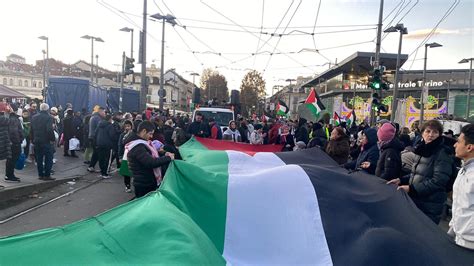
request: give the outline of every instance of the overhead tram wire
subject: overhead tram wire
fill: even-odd
[[[259,45],[260,47],[261,37],[261,33],[263,30],[264,15],[265,7],[265,0],[262,0],[262,8],[261,19],[260,36],[259,36],[257,45],[256,49],[256,53],[258,53]],[[255,64],[256,62],[257,56],[254,56],[253,65],[252,69],[253,68],[255,68]]]
[[[419,0],[416,0],[416,1],[404,15],[395,23],[393,24],[395,25],[399,24],[413,9],[417,4],[418,6]],[[390,34],[388,33],[384,33],[383,38],[382,36],[382,40],[383,40]],[[389,26],[388,24],[387,27],[383,30],[386,30]]]
[[[410,61],[412,61],[409,69],[411,70],[416,59],[418,52],[419,48],[426,44],[429,39],[433,36],[439,26],[455,9],[459,4],[460,2],[460,0],[455,0],[451,6],[448,9],[443,16],[433,28],[430,32],[422,41],[417,47],[416,49],[409,54],[409,58],[414,54],[415,54],[414,58]]]
[[[319,0],[319,2],[316,13],[314,25],[313,24],[312,38],[315,51],[318,54],[325,59],[330,63],[331,63],[331,60],[327,57],[320,53],[318,49],[317,48],[315,37],[315,31],[317,23],[319,16],[321,6],[322,2],[322,0]]]
[[[302,0],[300,0],[299,3],[296,8],[289,20],[286,26],[283,31],[283,33],[284,35],[289,25],[293,19],[299,8],[302,2]],[[272,54],[273,54],[277,48],[281,40],[281,36],[283,35],[280,35],[280,37],[274,47]],[[272,55],[268,58],[268,60],[264,69],[263,68],[263,73],[264,73],[270,62],[272,58]]]
[[[220,12],[214,8],[210,6],[202,0],[200,0],[201,3],[206,6],[213,11],[230,21],[236,25],[237,25],[242,28],[242,29],[247,30],[247,29],[243,27],[231,19]],[[287,55],[287,59],[288,58],[298,64],[303,66],[305,65],[300,62],[299,62],[295,59]],[[247,33],[251,34],[253,37],[258,38],[260,37],[250,32]],[[279,52],[281,52],[280,49]]]

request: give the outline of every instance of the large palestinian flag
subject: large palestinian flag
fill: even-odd
[[[161,188],[145,197],[126,204],[93,218],[63,227],[0,239],[0,264],[10,265],[19,264],[143,264],[152,263],[186,265],[362,265],[473,265],[474,253],[455,245],[446,234],[421,213],[405,193],[375,177],[359,173],[349,174],[318,149],[281,153],[257,152],[240,147],[233,150],[210,150],[211,146],[205,140],[193,138],[179,149],[185,161],[176,161],[169,167]]]

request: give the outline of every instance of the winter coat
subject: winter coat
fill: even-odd
[[[68,140],[75,136],[76,136],[77,131],[73,123],[73,116],[71,115],[67,115],[63,120],[63,129],[64,139]]]
[[[331,140],[329,141],[325,150],[328,155],[333,159],[340,165],[347,163],[347,162],[349,155],[350,147],[349,142],[349,138],[345,135],[340,138],[336,140]]]
[[[219,140],[223,138],[223,134],[221,129],[219,125],[218,124],[214,122],[210,127],[211,127],[211,133],[210,138],[214,139],[218,139]]]
[[[390,142],[382,144],[380,148],[380,155],[375,172],[375,175],[388,181],[392,179],[399,178],[401,175],[402,166],[401,157],[401,152],[404,148],[404,144],[400,142],[397,138],[393,138]]]
[[[41,111],[32,117],[31,124],[31,130],[32,140],[35,145],[40,144],[47,144],[55,141],[55,136],[53,128],[54,121],[52,116],[46,111]]]
[[[249,142],[250,133],[248,128],[245,124],[245,126],[241,125],[238,130],[239,130],[239,131],[241,138],[242,142],[246,143],[250,143]]]
[[[167,144],[172,145],[173,143],[172,137],[174,130],[174,128],[170,126],[165,124],[163,127],[164,140],[164,144]]]
[[[10,140],[8,130],[9,132],[9,119],[3,115],[0,115],[0,160],[3,160],[11,158],[12,154],[11,149],[11,142]]]
[[[409,182],[410,187],[409,194],[419,209],[423,212],[436,223],[439,223],[444,204],[447,198],[446,188],[452,173],[453,155],[450,148],[444,145],[442,137],[441,136],[427,145],[422,139],[415,148],[415,158]]]
[[[157,181],[154,174],[153,169],[159,167],[167,165],[171,162],[171,158],[167,156],[157,158],[153,158],[151,153],[149,149],[143,144],[138,144],[134,148],[128,152],[127,156],[128,166],[131,173],[133,177],[133,186],[138,187],[149,188],[154,190],[157,186]],[[124,141],[125,145],[130,142],[139,139],[138,135],[133,132],[127,136]]]
[[[364,172],[371,174],[375,174],[375,170],[379,159],[379,150],[377,144],[377,132],[374,128],[369,128],[364,131],[364,133],[367,138],[368,142],[362,147],[363,149],[358,156],[357,159],[347,163],[343,166],[347,169],[355,170],[360,168],[361,164],[364,162],[370,162],[369,168],[365,169],[360,169]]]
[[[208,127],[205,122],[199,122],[195,121],[191,123],[188,128],[188,133],[195,136],[200,137],[206,138],[210,136],[210,131]]]
[[[22,123],[20,120],[18,115],[14,113],[11,113],[9,117],[9,135],[11,143],[15,145],[21,144],[24,138]]]
[[[102,120],[98,112],[94,112],[96,113],[93,113],[89,121],[89,139],[95,139],[96,130],[99,124]]]
[[[459,245],[474,250],[474,159],[471,159],[465,162],[458,174],[455,182],[453,188],[452,218],[449,224],[450,228],[448,234],[452,235],[455,239],[455,242]]]
[[[115,131],[113,126],[110,122],[103,120],[98,124],[95,135],[95,143],[97,147],[99,147],[111,149],[115,148],[118,144],[118,139],[115,135]],[[115,143],[114,140],[115,139],[117,140]]]
[[[114,121],[112,124],[112,139],[111,137],[112,142],[114,145],[112,146],[112,150],[117,151],[118,151],[118,146],[120,138],[121,132],[122,134],[122,129],[119,121]]]
[[[297,129],[295,132],[295,142],[303,141],[306,144],[310,143],[309,142],[309,134],[305,124],[307,123],[306,119],[302,118],[299,119],[299,124]]]
[[[264,139],[263,138],[262,134],[260,133],[256,130],[255,130],[251,133],[250,137],[249,142],[250,140],[250,144],[263,144]]]
[[[308,148],[312,148],[313,147],[318,146],[324,149],[328,143],[325,132],[323,128],[320,128],[315,131],[311,134],[314,136],[311,140],[308,145]],[[346,160],[347,162],[347,159]]]

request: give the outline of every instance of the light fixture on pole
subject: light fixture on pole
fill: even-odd
[[[196,76],[200,76],[198,73],[194,72],[189,74],[192,76],[193,76],[193,83],[195,86],[195,78]]]
[[[163,25],[162,28],[162,41],[161,60],[160,79],[159,100],[159,107],[160,111],[163,111],[163,98],[165,97],[164,88],[164,62],[165,30],[165,26],[166,22],[172,24],[170,25],[174,26],[178,23],[174,20],[177,18],[173,16],[168,14],[169,15],[164,16],[158,13],[153,15],[150,17],[158,20],[162,20]]]
[[[104,42],[103,38],[97,37],[86,35],[85,35],[80,38],[86,39],[90,39],[91,41],[91,68],[90,79],[91,83],[93,83],[94,71],[94,41],[100,42]]]
[[[432,43],[426,43],[425,46],[424,66],[423,73],[423,79],[421,95],[420,100],[421,100],[420,119],[420,123],[419,121],[420,127],[423,122],[424,118],[424,101],[428,99],[424,97],[426,93],[426,97],[428,94],[428,88],[426,85],[426,78],[427,58],[427,54],[428,48],[433,48],[442,47],[442,45],[438,43],[434,42]]]
[[[398,24],[394,27],[392,26],[385,30],[384,32],[388,33],[393,32],[400,32],[399,43],[396,65],[396,70],[394,80],[394,87],[392,100],[391,117],[391,121],[394,122],[396,113],[397,102],[398,92],[398,85],[400,62],[400,58],[402,46],[402,43],[403,35],[408,34],[408,32],[406,26],[405,28],[403,23],[399,23],[401,24]]]
[[[472,84],[472,67],[474,58],[465,58],[467,59],[462,59],[459,63],[461,64],[470,62],[469,77],[469,79],[468,84],[469,84],[467,97],[466,112],[466,119],[469,119],[470,115],[470,103]]]
[[[126,32],[130,32],[131,34],[131,44],[130,48],[131,48],[130,54],[130,58],[132,59],[134,58],[133,55],[133,44],[134,34],[134,30],[133,28],[123,27],[125,28],[121,28],[120,31]],[[134,84],[134,75],[132,75],[132,84]]]
[[[46,36],[40,36],[39,39],[47,41],[46,42],[46,61],[43,61],[44,72],[44,76],[43,87],[46,88],[47,88],[47,84],[49,84],[49,46],[49,38]]]

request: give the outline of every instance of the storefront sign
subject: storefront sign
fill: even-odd
[[[409,81],[404,83],[400,82],[398,83],[398,87],[401,88],[422,88],[423,84],[423,81]],[[351,83],[351,89],[360,90],[367,90],[368,88],[367,84],[361,83]],[[441,81],[435,81],[431,80],[426,82],[425,81],[425,86],[430,87],[439,87],[443,86],[443,82]],[[394,84],[389,84],[389,88],[392,89],[394,88]]]

